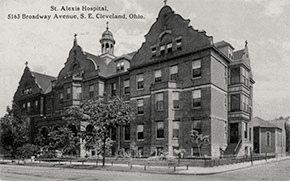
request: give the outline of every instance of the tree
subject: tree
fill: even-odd
[[[24,151],[21,151],[23,146],[29,143],[29,125],[25,119],[21,115],[20,109],[14,104],[12,109],[11,110],[8,106],[7,109],[7,113],[5,116],[0,119],[1,127],[1,144],[4,151],[6,153],[10,154],[13,158],[17,156],[21,156],[21,157],[26,156],[28,155],[23,155]]]
[[[109,133],[110,129],[115,128],[119,126],[125,126],[129,124],[133,119],[133,115],[132,108],[122,100],[118,97],[114,97],[109,99],[93,99],[84,101],[79,105],[70,107],[66,112],[66,119],[71,121],[77,124],[81,121],[81,126],[87,125],[91,125],[92,128],[88,131],[82,132],[82,136],[85,140],[85,147],[87,151],[94,148],[98,148],[102,147],[103,161],[103,167],[105,164],[106,147],[109,145]],[[104,142],[101,145],[100,141]]]
[[[46,133],[47,132],[42,132],[42,130],[38,133],[35,139],[35,143],[40,147],[43,152],[47,152],[51,155],[55,156],[55,154],[56,150],[61,151],[62,155],[69,154],[73,153],[73,151],[77,150],[79,146],[79,137],[76,132],[73,131],[69,126],[63,126]]]
[[[197,146],[199,154],[199,157],[201,157],[201,148],[203,145],[208,143],[209,141],[209,137],[208,135],[198,134],[200,133],[196,130],[191,130],[190,133],[190,141],[193,145]]]

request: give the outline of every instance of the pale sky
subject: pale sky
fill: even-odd
[[[56,76],[63,66],[73,43],[73,34],[78,33],[78,42],[84,51],[96,54],[100,54],[100,45],[99,40],[106,26],[107,21],[116,41],[115,50],[117,55],[138,50],[144,40],[144,36],[155,21],[163,4],[163,0],[61,0],[0,0],[0,80],[1,84],[0,93],[0,117],[5,114],[7,105],[11,105],[14,93],[25,67],[24,62],[28,61],[31,70],[50,75]],[[167,4],[173,8],[176,13],[181,15],[185,19],[190,19],[193,28],[205,30],[209,36],[213,36],[215,42],[224,40],[232,44],[238,50],[244,48],[244,40],[248,41],[252,68],[255,81],[254,88],[254,115],[267,120],[282,116],[290,116],[290,0],[168,0]],[[65,14],[73,14],[88,13],[79,11],[73,12],[60,11],[56,12],[49,11],[52,5],[57,7],[66,6],[108,6],[108,12],[94,12],[93,14],[99,13],[108,14],[142,14],[146,19],[137,19],[115,20],[108,19],[76,20],[30,20],[20,19],[8,20],[8,14],[40,14],[44,15]]]

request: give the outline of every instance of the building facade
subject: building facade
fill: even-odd
[[[256,118],[253,118],[254,138],[254,152],[257,153],[268,153],[273,154],[273,153],[281,155],[285,155],[286,151],[286,139],[285,124],[282,122],[285,120],[280,120],[266,121],[258,117],[254,117]]]
[[[224,41],[213,43],[213,37],[207,35],[205,31],[199,31],[190,26],[189,21],[174,12],[167,4],[160,11],[156,20],[152,25],[149,31],[145,36],[145,41],[137,51],[119,56],[114,56],[114,48],[116,44],[112,33],[108,28],[104,31],[100,40],[101,55],[94,55],[84,51],[78,44],[76,34],[67,60],[56,78],[34,73],[26,66],[13,101],[21,106],[32,126],[32,135],[38,132],[46,133],[61,124],[67,124],[61,118],[64,111],[68,106],[77,105],[81,101],[99,96],[103,97],[118,96],[132,106],[136,114],[136,119],[127,127],[111,129],[111,138],[114,142],[112,154],[121,149],[129,150],[131,144],[137,145],[139,156],[148,156],[165,152],[174,155],[176,150],[182,149],[186,150],[185,156],[190,156],[198,154],[197,150],[190,142],[190,131],[194,129],[205,135],[210,135],[210,142],[202,147],[202,154],[213,157],[219,157],[222,149],[227,154],[240,155],[247,154],[253,148],[252,133],[252,106],[254,81],[252,77],[247,41],[243,49],[236,51],[230,43]],[[80,155],[95,156],[95,151],[87,152],[80,148]],[[45,85],[38,85],[40,81],[45,81]]]

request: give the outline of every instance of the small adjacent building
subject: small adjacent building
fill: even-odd
[[[272,122],[268,121],[266,121],[258,117],[253,118],[254,136],[254,153],[266,153],[285,154],[286,148],[286,140],[285,127],[277,125]]]

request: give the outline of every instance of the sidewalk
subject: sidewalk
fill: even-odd
[[[203,175],[216,174],[245,168],[249,168],[251,167],[269,163],[274,162],[290,159],[290,156],[286,157],[274,158],[273,159],[263,160],[254,161],[252,166],[250,162],[239,163],[219,166],[211,167],[196,167],[178,166],[174,167],[162,166],[135,165],[127,164],[114,164],[106,163],[106,167],[102,167],[100,162],[68,162],[70,161],[62,162],[43,162],[35,161],[28,159],[24,161],[15,160],[13,163],[11,160],[1,160],[0,162],[1,164],[16,164],[34,166],[39,166],[56,167],[60,168],[83,169],[94,169],[99,170],[116,171],[139,172],[148,173],[167,174],[171,174],[194,175]]]

